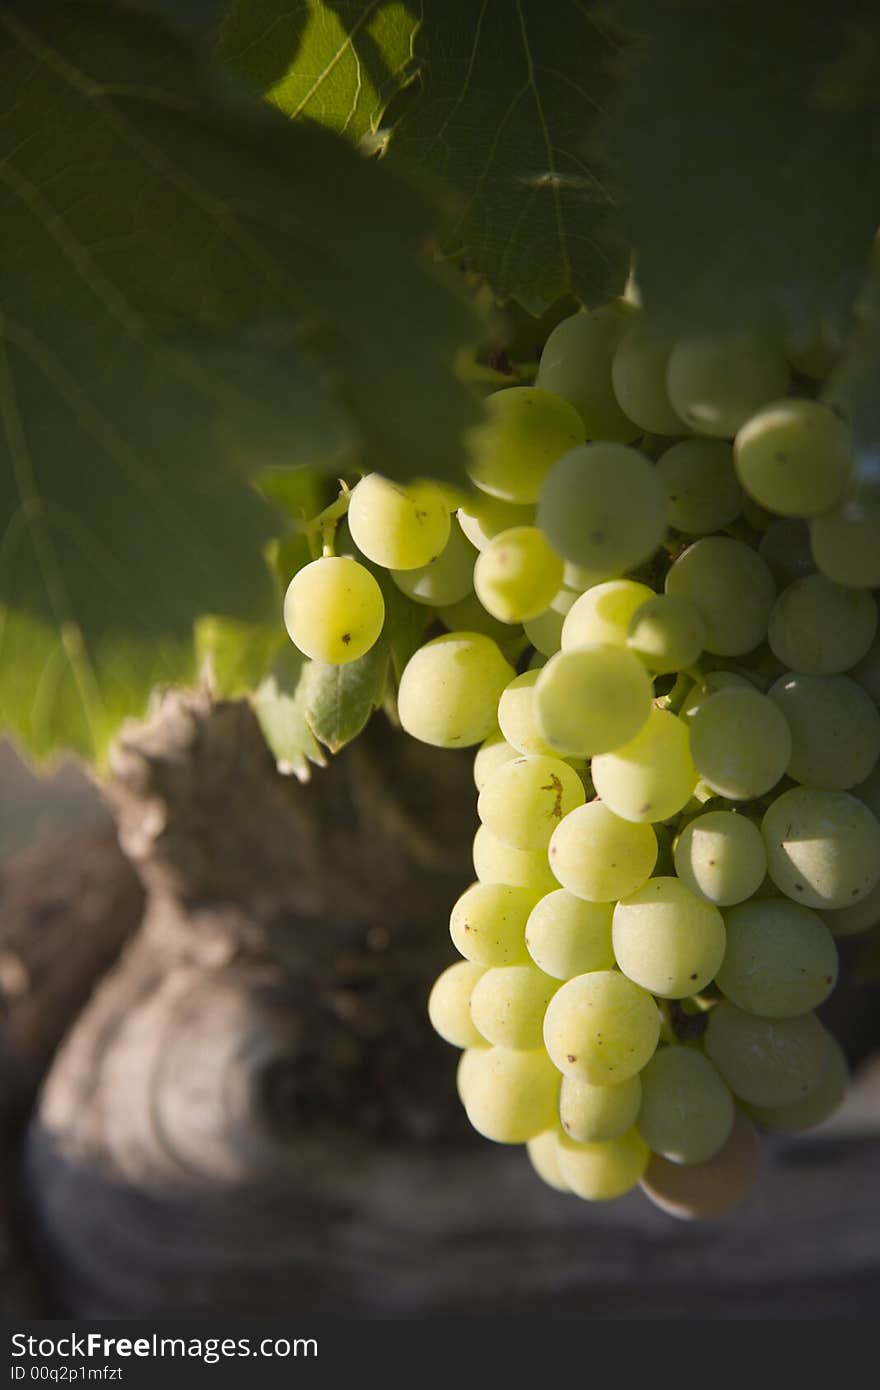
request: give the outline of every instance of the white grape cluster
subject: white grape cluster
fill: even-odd
[[[428,1006],[435,1030],[462,1051],[457,1084],[470,1123],[491,1141],[525,1145],[537,1174],[553,1187],[593,1201],[618,1197],[638,1185],[662,1208],[687,1217],[712,1216],[735,1204],[754,1180],[757,1128],[806,1129],[834,1111],[848,1082],[844,1054],[814,1013],[833,989],[839,968],[834,937],[864,930],[880,920],[880,640],[880,503],[866,494],[845,423],[810,381],[825,365],[791,357],[768,335],[665,339],[631,303],[624,300],[563,320],[547,339],[534,386],[509,386],[487,397],[487,419],[472,439],[471,491],[459,499],[429,482],[403,488],[371,473],[351,490],[347,514],[353,554],[317,560],[293,577],[284,610],[292,640],[322,661],[355,660],[377,639],[383,623],[382,590],[361,559],[385,568],[405,596],[432,609],[439,627],[405,664],[396,698],[401,726],[417,739],[449,749],[479,745],[474,762],[480,824],[472,849],[476,879],[451,910],[450,935],[462,958],[437,979]]]

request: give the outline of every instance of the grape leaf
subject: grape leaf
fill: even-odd
[[[308,780],[311,765],[326,766],[326,759],[308,721],[307,708],[312,665],[287,641],[256,688],[253,698],[253,705],[267,743],[276,759],[279,771],[296,775],[302,781]]]
[[[803,342],[823,327],[836,335],[845,325],[880,217],[880,90],[876,78],[880,53],[880,16],[858,0],[843,0],[833,6],[769,5],[760,0],[712,6],[691,0],[667,7],[649,0],[616,0],[616,16],[637,37],[622,72],[619,100],[603,133],[621,187],[628,193],[627,234],[634,247],[638,280],[646,305],[673,322],[695,325],[780,319]]]
[[[385,637],[380,637],[379,641],[359,659],[339,666],[313,661],[306,666],[304,673],[304,707],[307,724],[314,735],[333,753],[337,752],[359,734],[382,701],[388,672],[388,647]]]
[[[515,298],[536,315],[569,291],[590,303],[620,292],[627,276],[628,254],[603,236],[611,199],[586,144],[611,88],[615,45],[592,5],[581,0],[562,0],[549,12],[545,0],[421,0],[420,5],[365,0],[235,0],[224,30],[220,53],[229,64],[291,117],[303,113],[357,140],[375,132],[387,114],[392,127],[389,162],[418,167],[432,181],[439,179],[451,188],[449,216],[439,238],[444,253],[487,276],[499,299]],[[391,98],[418,79],[401,105]]]
[[[195,673],[193,622],[204,613],[247,622],[275,620],[277,612],[261,551],[278,521],[245,476],[268,465],[380,466],[385,473],[456,475],[462,455],[460,438],[476,407],[450,368],[458,344],[477,335],[471,310],[423,259],[420,247],[432,223],[427,204],[394,176],[315,125],[292,126],[260,104],[223,95],[183,43],[140,14],[95,4],[21,0],[0,5],[0,200],[5,236],[0,272],[0,721],[41,757],[67,746],[100,760],[122,717],[141,712],[154,683],[188,681]]]

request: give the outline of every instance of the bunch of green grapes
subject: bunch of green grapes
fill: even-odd
[[[793,372],[779,341],[747,333],[670,339],[627,301],[563,320],[549,336],[533,384],[496,390],[470,443],[469,487],[460,497],[425,481],[405,487],[368,474],[343,498],[352,553],[317,557],[291,580],[284,611],[290,636],[306,654],[331,663],[358,659],[383,631],[382,569],[407,601],[426,611],[423,640],[405,665],[395,692],[398,721],[412,737],[442,748],[472,748],[480,825],[473,846],[474,879],[451,910],[450,935],[460,958],[435,982],[427,1008],[436,1032],[462,1052],[457,1087],[470,1123],[490,1141],[525,1145],[535,1172],[554,1189],[589,1200],[612,1200],[638,1186],[660,1208],[684,1218],[714,1217],[742,1200],[756,1176],[759,1129],[803,1130],[829,1117],[846,1091],[847,1061],[817,1015],[838,979],[836,938],[880,921],[879,512],[862,490],[860,465],[844,420]]]

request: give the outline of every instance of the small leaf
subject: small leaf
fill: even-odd
[[[300,781],[307,781],[310,775],[310,764],[326,767],[326,759],[309,725],[306,715],[308,682],[311,664],[288,642],[278,655],[269,673],[262,679],[253,696],[253,706],[267,743],[276,759],[280,772],[296,775]]]
[[[382,701],[388,669],[388,647],[383,637],[359,659],[339,666],[313,661],[307,667],[304,681],[305,715],[312,733],[332,752],[337,752],[359,734]]]

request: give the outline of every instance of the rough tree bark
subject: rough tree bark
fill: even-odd
[[[366,735],[305,787],[277,775],[249,707],[176,694],[166,699],[151,722],[127,735],[117,752],[110,789],[123,845],[147,892],[143,925],[78,1019],[54,1062],[27,1136],[25,1192],[40,1270],[56,1312],[85,1316],[306,1315],[375,1316],[536,1313],[570,1317],[864,1317],[880,1291],[880,1214],[875,1196],[879,1141],[837,1144],[806,1139],[773,1145],[758,1195],[739,1217],[699,1229],[674,1224],[635,1195],[606,1209],[557,1196],[534,1179],[522,1153],[487,1144],[469,1133],[454,1094],[455,1054],[431,1034],[424,1015],[430,981],[453,956],[444,925],[450,903],[468,881],[473,793],[467,756],[432,753],[375,721]]]

